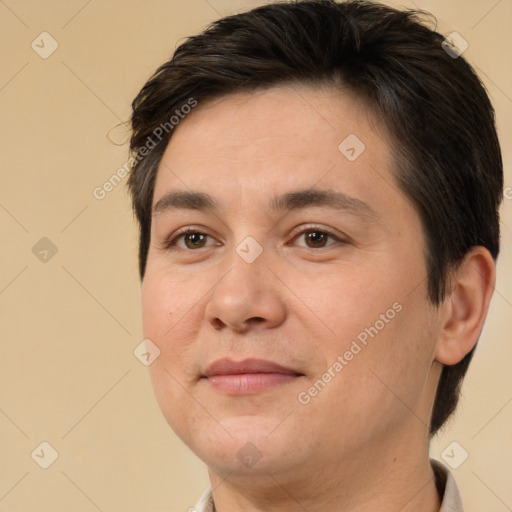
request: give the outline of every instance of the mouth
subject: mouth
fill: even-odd
[[[201,378],[206,380],[214,389],[228,394],[235,395],[255,394],[271,388],[291,383],[299,378],[304,376],[304,374],[270,361],[255,359],[248,359],[237,362],[227,358],[216,361],[207,368]]]

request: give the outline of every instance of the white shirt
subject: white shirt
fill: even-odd
[[[433,459],[429,459],[435,475],[436,482],[442,501],[439,512],[464,512],[460,495],[455,480],[449,470],[443,464]],[[191,512],[215,512],[215,507],[211,487],[208,487],[203,494],[195,507]]]

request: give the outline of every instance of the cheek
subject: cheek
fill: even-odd
[[[403,299],[395,304],[396,308],[375,312],[385,314],[380,319],[370,321],[368,326],[362,331],[366,343],[359,354],[355,356],[353,367],[347,368],[352,375],[354,383],[361,389],[365,389],[367,398],[372,401],[376,411],[394,410],[396,419],[409,414],[418,407],[426,390],[427,383],[433,357],[435,338],[429,324],[429,306],[425,300]]]
[[[426,296],[426,282],[421,285],[423,274],[421,260],[405,255],[404,260],[385,261],[380,265],[367,266],[361,265],[356,269],[339,267],[330,272],[328,276],[317,276],[311,279],[296,276],[294,292],[303,299],[309,310],[309,324],[314,334],[323,332],[325,336],[312,336],[312,341],[324,356],[326,367],[330,367],[342,357],[343,370],[336,374],[343,375],[332,388],[343,387],[333,399],[342,407],[346,407],[350,396],[361,396],[361,390],[365,390],[364,398],[377,404],[381,401],[396,401],[387,385],[398,395],[403,392],[412,400],[420,392],[429,370],[432,358],[434,341],[429,325],[431,314]]]
[[[387,323],[374,320],[375,313],[385,313],[386,309],[371,311],[364,329],[360,329],[358,325],[346,326],[354,332],[364,333],[362,337],[346,335],[331,338],[332,345],[323,347],[327,353],[327,368],[331,367],[336,376],[311,401],[312,410],[321,415],[327,428],[334,432],[338,427],[343,428],[348,439],[362,436],[362,441],[370,441],[377,431],[392,431],[405,421],[419,417],[427,421],[420,412],[431,361],[431,349],[428,335],[422,327],[422,322],[410,303],[404,303],[401,310]],[[344,368],[337,373],[333,365],[337,362]],[[365,425],[365,432],[361,432],[360,425]],[[338,359],[341,355],[342,363]]]
[[[282,271],[283,279],[290,284],[294,294],[306,308],[302,307],[296,310],[304,309],[303,321],[318,333],[329,337],[332,342],[328,343],[337,351],[344,349],[345,345],[380,319],[380,315],[390,310],[389,316],[396,316],[392,306],[400,297],[400,283],[395,279],[386,279],[382,277],[396,274],[380,265],[359,265],[337,264],[310,275],[292,270],[289,275]]]
[[[195,340],[198,322],[194,315],[197,314],[193,304],[198,304],[195,295],[199,295],[199,290],[192,294],[186,294],[184,288],[189,288],[187,284],[173,277],[167,272],[154,272],[148,268],[141,290],[142,306],[143,334],[144,338],[148,338],[160,348],[160,357],[149,367],[156,389],[165,386],[174,387],[174,381],[170,378],[169,373],[180,380],[184,380],[183,370],[190,367],[189,351],[194,345]]]
[[[194,315],[194,308],[198,303],[204,293],[199,282],[195,282],[188,277],[183,277],[175,270],[161,268],[156,264],[148,266],[141,290],[143,326],[144,336],[167,342],[171,337],[171,332],[182,329],[184,324],[190,326],[189,316]]]
[[[157,272],[148,267],[141,289],[143,328],[143,336],[157,345],[160,350],[160,355],[148,368],[156,397],[164,416],[172,428],[177,431],[181,431],[189,410],[193,405],[190,401],[190,396],[183,391],[189,380],[189,376],[184,369],[190,367],[191,358],[190,349],[196,336],[195,332],[190,327],[198,323],[191,320],[194,312],[183,289],[183,282],[170,277],[166,272]]]

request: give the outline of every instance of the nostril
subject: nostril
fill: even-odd
[[[211,321],[211,325],[215,328],[213,329],[220,330],[225,325],[219,318],[215,318]]]

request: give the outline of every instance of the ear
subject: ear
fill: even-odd
[[[462,360],[464,356],[472,350],[475,345],[482,330],[494,289],[495,283],[495,263],[490,253],[486,248],[479,246],[470,249],[463,261],[451,276],[449,290],[440,308],[440,320],[439,333],[435,353],[435,359],[444,365],[453,365]]]

